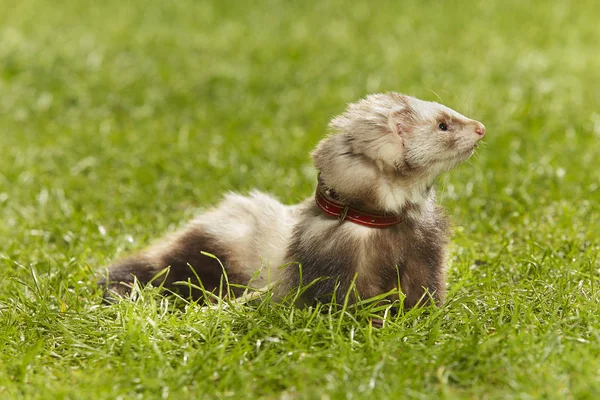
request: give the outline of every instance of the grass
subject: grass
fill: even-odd
[[[0,343],[0,399],[223,398],[596,398],[600,397],[599,242],[600,211],[600,53],[595,2],[449,1],[291,2],[262,0],[254,2],[141,1],[24,1],[0,3]],[[444,307],[415,310],[392,317],[384,328],[374,329],[366,322],[365,311],[327,312],[272,306],[207,309],[161,297],[149,289],[137,300],[102,307],[94,276],[113,259],[141,247],[219,199],[223,192],[260,188],[291,204],[311,194],[316,178],[307,154],[323,135],[329,118],[366,93],[395,90],[433,101],[441,97],[444,103],[487,124],[486,144],[471,161],[438,181],[439,198],[455,222],[449,269],[449,297]]]

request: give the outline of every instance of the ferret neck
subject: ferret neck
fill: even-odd
[[[435,194],[432,188],[433,182],[422,181],[413,183],[406,182],[401,177],[383,173],[365,162],[360,168],[348,169],[340,168],[333,172],[329,170],[321,171],[318,180],[319,186],[325,190],[329,190],[334,200],[354,208],[370,213],[381,213],[399,215],[409,213],[411,218],[417,217],[422,206],[435,199]]]
[[[316,190],[315,201],[317,206],[327,215],[338,219],[340,222],[349,221],[356,224],[374,228],[385,228],[395,226],[403,221],[403,216],[398,214],[368,212],[340,202],[334,190],[332,189],[326,189],[319,183]]]

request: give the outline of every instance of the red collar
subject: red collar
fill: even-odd
[[[368,213],[345,205],[336,201],[326,194],[319,183],[316,192],[315,199],[318,206],[323,212],[331,216],[337,217],[341,223],[346,220],[364,226],[376,228],[387,228],[401,223],[403,219],[401,215],[388,215],[381,213]]]

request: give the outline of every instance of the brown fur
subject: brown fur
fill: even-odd
[[[316,300],[331,300],[331,293],[336,293],[335,301],[342,303],[355,276],[356,289],[360,297],[364,299],[391,291],[400,283],[402,291],[406,297],[404,301],[405,307],[414,307],[422,298],[427,301],[426,291],[439,303],[444,299],[444,276],[445,250],[448,239],[448,221],[443,211],[437,206],[427,220],[416,221],[409,219],[401,224],[386,229],[373,229],[373,234],[363,240],[349,233],[347,228],[352,227],[348,222],[342,223],[335,222],[315,235],[308,234],[312,220],[323,218],[323,212],[309,200],[304,205],[299,222],[295,227],[290,244],[287,250],[287,260],[295,260],[295,265],[287,266],[281,279],[281,292],[286,293],[300,282],[305,286],[320,278],[327,278],[304,290],[300,303],[309,304]],[[359,270],[360,264],[367,264],[366,269]]]
[[[228,287],[224,285],[223,268],[219,262],[228,270],[230,257],[227,248],[221,245],[217,239],[198,229],[193,226],[189,227],[158,245],[145,252],[126,258],[111,266],[108,279],[102,279],[99,284],[106,287],[105,296],[108,300],[115,294],[122,296],[128,294],[135,278],[143,284],[147,284],[157,276],[153,282],[156,286],[160,285],[178,292],[186,297],[200,299],[202,292],[191,285],[174,285],[175,281],[183,283],[188,281],[195,286],[201,286],[209,292],[217,293],[221,292],[226,293]],[[230,284],[246,285],[251,277],[230,270],[226,277]],[[233,286],[229,288],[238,296],[243,290]],[[206,252],[218,257],[219,261],[209,256],[201,253]],[[158,276],[165,268],[165,273]]]
[[[143,284],[150,282],[162,269],[169,267],[169,273],[156,279],[155,283],[174,290],[176,281],[189,281],[198,285],[196,273],[207,290],[218,291],[223,278],[222,266],[214,259],[201,254],[203,250],[220,258],[230,283],[255,286],[274,285],[277,298],[285,297],[296,287],[318,281],[304,291],[299,303],[308,304],[321,300],[328,301],[335,292],[335,301],[342,302],[355,278],[356,294],[362,299],[386,293],[400,285],[405,296],[404,307],[412,307],[431,296],[437,304],[443,301],[445,290],[445,260],[449,234],[449,222],[442,209],[436,205],[432,184],[438,175],[453,168],[469,157],[486,130],[483,125],[439,104],[426,102],[396,93],[372,95],[349,106],[345,113],[331,120],[332,133],[318,144],[312,155],[321,185],[335,193],[336,200],[354,208],[390,214],[402,214],[403,223],[387,228],[370,228],[338,220],[323,213],[316,205],[312,197],[298,206],[285,206],[268,196],[254,191],[248,196],[228,195],[221,205],[201,215],[180,232],[139,254],[116,263],[108,270],[108,280],[99,283],[118,295],[126,294],[134,276]],[[198,299],[200,291],[184,292]],[[439,127],[441,121],[449,126],[442,131]],[[239,295],[242,289],[235,289],[234,294]],[[275,268],[286,264],[286,269]],[[358,299],[352,294],[352,302]]]

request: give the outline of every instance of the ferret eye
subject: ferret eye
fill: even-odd
[[[438,126],[440,130],[445,131],[449,130],[448,129],[448,127],[446,123],[442,122],[438,124]]]

